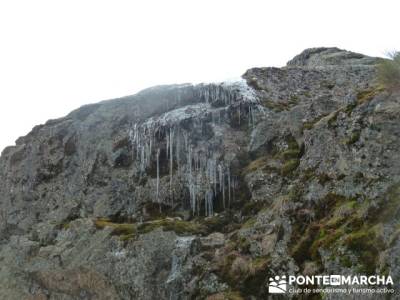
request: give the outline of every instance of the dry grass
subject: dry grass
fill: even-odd
[[[394,51],[387,54],[389,58],[381,61],[378,67],[378,78],[380,83],[385,87],[390,90],[400,90],[400,52]]]

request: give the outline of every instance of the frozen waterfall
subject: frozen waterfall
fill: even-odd
[[[161,114],[152,116],[141,122],[133,124],[128,134],[132,147],[132,156],[134,160],[134,167],[143,177],[155,159],[156,167],[155,192],[155,201],[159,203],[163,202],[167,196],[172,205],[176,196],[174,185],[184,185],[188,191],[190,208],[193,214],[200,214],[201,209],[207,217],[214,214],[215,201],[221,201],[220,206],[225,209],[230,206],[234,198],[236,186],[235,181],[231,174],[230,162],[224,160],[220,153],[204,142],[199,142],[199,132],[203,132],[204,124],[210,123],[212,129],[216,126],[224,126],[226,120],[229,116],[228,111],[235,111],[239,118],[239,127],[243,117],[248,121],[243,124],[251,128],[255,126],[259,117],[263,117],[263,107],[259,105],[254,92],[243,80],[232,82],[225,82],[218,84],[202,84],[194,86],[185,86],[181,88],[192,88],[195,101],[184,106],[176,108]],[[169,195],[160,194],[160,176],[169,176]],[[168,175],[160,173],[162,161],[167,163]],[[191,129],[187,129],[187,122],[191,122]],[[159,155],[165,151],[165,158]]]

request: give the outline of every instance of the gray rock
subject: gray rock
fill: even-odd
[[[376,81],[376,65],[379,59],[334,48],[315,48],[305,50],[282,68],[256,68],[246,71],[242,80],[232,83],[160,86],[147,89],[135,95],[82,107],[61,118],[36,127],[1,153],[0,162],[0,299],[202,299],[214,294],[224,297],[231,295],[266,300],[268,277],[273,274],[317,273],[332,274],[371,272],[390,274],[394,277],[398,289],[399,226],[400,138],[400,94],[379,88]]]

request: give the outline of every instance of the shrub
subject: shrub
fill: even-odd
[[[386,59],[381,61],[378,67],[378,78],[381,84],[388,89],[392,90],[396,89],[400,89],[400,52],[395,51],[387,54],[390,59]]]

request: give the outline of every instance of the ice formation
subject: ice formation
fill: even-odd
[[[264,116],[263,108],[258,102],[253,90],[242,80],[231,82],[225,82],[217,84],[203,84],[192,86],[185,85],[181,88],[193,88],[195,101],[187,105],[171,110],[159,115],[151,117],[141,123],[133,124],[129,134],[136,170],[144,176],[152,161],[156,160],[156,178],[155,201],[159,203],[166,200],[166,195],[160,195],[160,161],[164,159],[168,161],[169,191],[168,199],[172,205],[174,201],[174,184],[179,183],[187,188],[189,198],[188,201],[193,215],[202,212],[207,216],[213,215],[215,202],[218,198],[223,208],[229,207],[234,197],[236,186],[230,170],[230,162],[224,160],[218,152],[205,142],[198,142],[199,136],[195,131],[201,129],[206,122],[212,125],[222,124],[229,116],[229,112],[237,111],[239,126],[242,118],[247,118],[249,128],[257,124],[257,118]],[[188,130],[183,124],[187,121],[192,122],[192,130]],[[161,152],[165,152],[165,157],[160,157]]]

